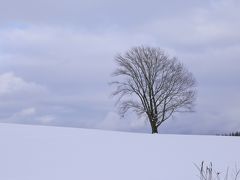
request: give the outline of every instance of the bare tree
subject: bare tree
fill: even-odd
[[[119,113],[123,116],[130,109],[136,112],[140,116],[146,116],[148,119],[152,129],[152,133],[158,133],[158,127],[165,121],[171,117],[174,112],[183,112],[192,111],[193,105],[195,98],[195,81],[192,74],[175,58],[170,58],[162,49],[140,46],[142,47],[136,47],[131,49],[122,55],[120,54],[115,57],[118,67],[113,74],[113,76],[118,79],[112,83],[116,88],[112,95],[118,96]]]

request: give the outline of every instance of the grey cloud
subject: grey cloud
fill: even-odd
[[[120,26],[124,25],[131,26],[145,22],[160,16],[171,16],[181,14],[185,14],[187,10],[191,10],[192,7],[204,5],[201,0],[193,1],[188,0],[183,3],[175,0],[169,1],[159,1],[155,0],[147,1],[129,1],[125,0],[121,1],[117,1],[103,0],[99,1],[95,0],[85,1],[79,1],[75,0],[67,1],[63,0],[57,1],[56,0],[50,1],[45,0],[39,1],[24,0],[22,1],[9,0],[1,3],[0,10],[2,12],[1,21],[6,23],[11,22],[17,22],[38,23],[43,24],[47,23],[54,24],[65,24],[78,26],[79,25],[94,28],[92,27],[113,26]]]
[[[189,13],[189,14],[177,16],[161,17],[152,22],[148,22],[142,26],[142,30],[158,38],[160,44],[184,51],[191,52],[199,52],[211,48],[227,48],[230,46],[234,46],[239,45],[239,41],[240,37],[239,34],[240,24],[238,20],[240,16],[238,10],[240,6],[239,2],[232,0],[234,1],[209,1],[212,2],[209,6],[199,7],[193,7]]]
[[[119,113],[116,112],[110,111],[103,120],[101,120],[93,125],[92,124],[92,128],[102,129],[109,130],[121,131],[138,132],[147,132],[147,127],[150,128],[145,118],[141,118],[133,117],[129,118],[129,117],[124,119],[117,114]]]

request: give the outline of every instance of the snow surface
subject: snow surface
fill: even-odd
[[[51,127],[23,125],[5,124],[0,124],[0,180],[191,180],[198,179],[198,172],[193,163],[200,164],[203,159],[208,162],[212,161],[215,168],[220,171],[225,171],[227,167],[234,167],[236,163],[240,166],[240,138],[236,137],[202,136],[168,135],[158,135],[116,132],[96,130],[79,129],[75,128]]]

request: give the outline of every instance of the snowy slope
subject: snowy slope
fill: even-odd
[[[199,163],[203,160],[208,161],[212,161],[217,169],[224,171],[229,166],[233,168],[236,162],[240,166],[240,138],[234,137],[198,136],[170,135],[159,135],[128,133],[114,132],[108,131],[53,127],[5,124],[0,124],[0,180],[192,180],[197,179],[198,172],[192,163]]]

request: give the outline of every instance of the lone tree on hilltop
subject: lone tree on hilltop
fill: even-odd
[[[152,133],[158,133],[158,128],[161,124],[172,116],[176,112],[188,112],[192,111],[195,98],[195,80],[192,74],[179,62],[177,58],[170,58],[162,49],[142,46],[140,47],[136,47],[129,50],[124,54],[117,55],[115,59],[117,63],[118,67],[113,74],[113,76],[118,79],[112,83],[116,88],[113,93],[114,96],[118,96],[119,111],[122,116],[130,109],[136,112],[140,116],[146,116],[148,119],[152,129]]]

